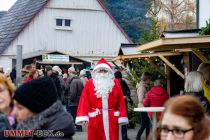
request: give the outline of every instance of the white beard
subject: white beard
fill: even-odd
[[[97,98],[106,97],[108,97],[108,94],[111,92],[114,85],[114,81],[113,74],[112,74],[108,72],[107,73],[103,74],[105,73],[95,73],[95,75],[93,77],[93,81],[95,88],[96,93],[95,94]]]

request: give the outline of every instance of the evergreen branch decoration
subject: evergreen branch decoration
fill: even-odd
[[[210,35],[210,18],[209,21],[206,21],[206,27],[202,27],[200,33],[199,31],[199,35]]]

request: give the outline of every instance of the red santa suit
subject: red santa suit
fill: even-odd
[[[77,114],[76,120],[76,124],[80,124],[81,122],[86,121],[88,122],[88,140],[99,140],[97,139],[106,140],[119,140],[119,124],[127,124],[128,122],[125,103],[122,91],[120,84],[118,80],[114,79],[114,85],[112,89],[108,94],[108,96],[97,97],[95,93],[96,93],[94,84],[93,79],[89,79],[91,80],[87,81],[82,93],[79,104]],[[104,59],[103,60],[99,62],[93,71],[98,68],[101,67],[106,67],[110,69],[111,69],[109,65]],[[99,63],[102,62],[104,63]]]

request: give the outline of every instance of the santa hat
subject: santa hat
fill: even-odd
[[[93,70],[95,71],[97,69],[102,68],[106,68],[110,70],[113,70],[111,68],[113,67],[103,58],[101,58],[98,62],[96,66],[95,66]]]

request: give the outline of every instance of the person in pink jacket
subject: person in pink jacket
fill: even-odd
[[[146,95],[146,97],[144,99],[143,103],[144,107],[162,107],[167,100],[169,99],[169,95],[165,89],[163,87],[163,80],[161,79],[156,79],[154,83],[154,87],[151,88]],[[152,118],[152,112],[149,112],[149,117]],[[158,113],[158,118],[160,117],[161,113]]]

